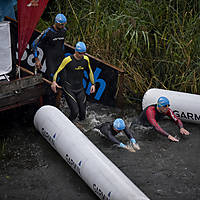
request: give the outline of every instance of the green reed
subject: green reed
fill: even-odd
[[[166,0],[161,1],[153,0],[139,0],[135,1],[129,0],[117,0],[113,1],[93,0],[66,0],[64,4],[62,0],[50,1],[46,10],[39,24],[39,29],[45,28],[52,23],[56,13],[61,12],[67,16],[68,22],[66,26],[68,30],[66,40],[70,45],[75,45],[77,41],[81,40],[87,43],[88,52],[93,55],[121,68],[125,71],[125,86],[124,95],[128,100],[130,91],[137,96],[142,96],[147,89],[154,87],[196,93],[200,93],[200,82],[199,78],[200,64],[200,3],[198,0],[174,0],[176,1]]]

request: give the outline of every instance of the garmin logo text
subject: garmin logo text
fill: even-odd
[[[94,191],[101,200],[110,200],[110,198],[111,192],[108,193],[108,195],[104,195],[106,194],[95,184],[93,184],[93,189]]]
[[[81,164],[83,162],[80,161],[78,165],[74,162],[72,158],[71,159],[67,153],[65,156],[66,162],[70,165],[72,169],[75,169],[73,170],[77,172],[75,173],[79,173],[77,174],[82,175],[80,174],[80,170]]]
[[[56,133],[53,135],[53,137],[50,136],[48,132],[43,129],[45,128],[42,128],[41,131],[41,133],[50,143],[51,144],[54,146],[55,146],[54,139],[55,141]]]
[[[194,114],[196,113],[192,113],[186,112],[188,113],[182,112],[180,112],[176,110],[174,111],[173,111],[176,116],[180,118],[184,118],[188,120],[190,120],[199,121],[200,119],[200,115]]]
[[[61,38],[53,38],[53,41],[60,40],[64,40],[64,37],[59,37]]]

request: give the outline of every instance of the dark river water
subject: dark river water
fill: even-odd
[[[139,116],[139,109],[134,109],[134,106],[122,109],[109,107],[97,104],[89,103],[87,109],[87,119],[81,124],[83,132],[120,170],[152,200],[200,200],[200,125],[188,124],[184,123],[185,128],[191,132],[191,136],[181,137],[180,142],[176,143],[171,142],[166,138],[157,134],[156,132],[147,133],[147,131],[139,127],[130,127],[134,131],[134,135],[141,149],[135,153],[113,146],[112,143],[98,133],[94,127],[106,121],[112,121],[117,117],[121,117],[126,121],[128,126]],[[33,117],[37,107],[31,105],[24,107],[0,113],[1,126],[0,137],[0,200],[97,200],[98,198],[84,182],[68,165],[54,149],[47,142],[34,127],[33,122]],[[162,127],[173,135],[181,136],[178,133],[178,129],[174,123],[168,120],[163,120],[160,124]],[[123,134],[117,138],[125,143],[129,142]],[[68,109],[63,106],[61,108],[64,113],[67,113]]]

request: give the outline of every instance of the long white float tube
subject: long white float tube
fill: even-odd
[[[190,94],[188,93],[173,91],[161,89],[153,88],[151,89],[150,89],[144,94],[142,102],[142,108],[144,109],[148,106],[152,104],[156,104],[157,101],[159,97],[164,96],[168,98],[170,102],[170,107],[176,116],[180,118],[183,121],[189,122],[196,123],[200,124],[200,95]]]
[[[100,199],[105,200],[148,200],[149,198],[140,190],[98,149],[61,111],[56,108],[52,106],[42,106],[36,113],[34,119],[34,124],[36,128],[51,145],[88,185]]]

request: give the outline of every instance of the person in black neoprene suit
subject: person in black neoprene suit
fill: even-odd
[[[45,30],[36,38],[32,44],[32,47],[34,55],[35,60],[35,64],[38,69],[42,69],[42,65],[41,62],[38,57],[38,47],[42,47],[44,54],[45,59],[46,57],[46,70],[43,75],[44,75],[44,78],[49,79],[47,80],[52,81],[53,76],[64,57],[64,42],[66,34],[66,30],[65,25],[67,21],[66,17],[62,14],[58,14],[55,19],[55,24]],[[56,95],[52,93],[49,83],[46,86],[46,94],[47,94],[44,98],[44,104],[56,105],[55,104]]]
[[[138,150],[140,149],[138,143],[137,145],[136,141],[133,136],[132,131],[128,128],[127,128],[123,119],[119,118],[117,118],[113,123],[109,122],[106,122],[96,127],[95,128],[99,129],[101,133],[113,143],[117,145],[122,148],[128,149],[129,150],[128,146],[119,141],[116,137],[115,137],[118,133],[123,131],[130,141],[130,142],[134,148]]]
[[[70,113],[69,118],[72,122],[74,122],[78,116],[80,121],[85,119],[86,111],[86,97],[85,92],[83,86],[83,82],[84,70],[85,70],[89,71],[89,75],[92,85],[90,89],[90,93],[94,93],[95,92],[95,88],[94,77],[90,64],[89,57],[85,55],[86,50],[86,46],[84,42],[78,42],[76,45],[75,53],[63,59],[62,63],[61,64],[57,70],[53,78],[53,82],[51,86],[52,90],[56,93],[57,92],[56,87],[60,88],[62,85],[63,93],[70,109]],[[60,72],[60,77],[61,77],[59,85],[57,83],[57,77]]]

